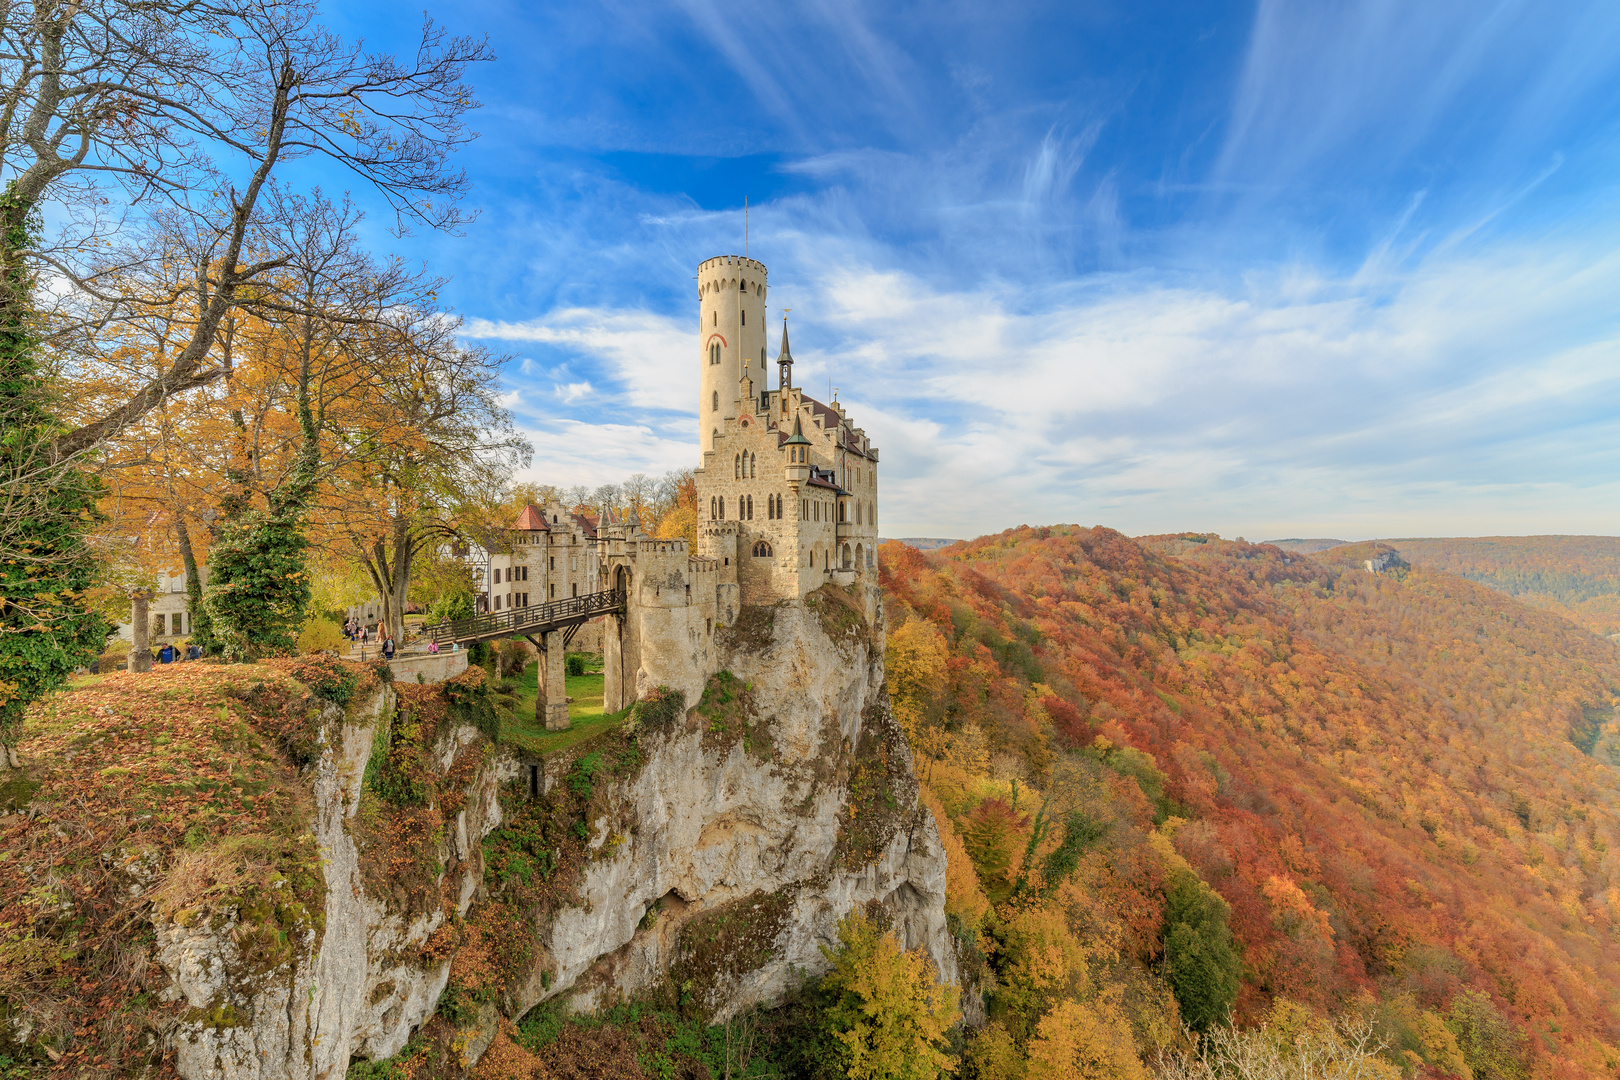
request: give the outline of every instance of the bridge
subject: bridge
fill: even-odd
[[[603,614],[624,612],[625,597],[623,590],[611,589],[579,596],[479,615],[452,622],[424,625],[423,637],[442,645],[453,642],[463,645],[522,634],[543,649],[544,634],[564,630],[563,644],[565,649],[579,626]]]

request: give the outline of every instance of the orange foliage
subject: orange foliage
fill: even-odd
[[[1023,775],[1036,788],[1052,781],[1054,762],[1102,762],[1097,781],[1112,797],[1088,804],[1107,832],[1081,859],[1076,879],[1106,907],[1127,953],[1151,963],[1161,931],[1165,862],[1144,839],[1159,820],[1180,854],[1225,899],[1245,969],[1238,1015],[1256,1021],[1280,998],[1338,1014],[1368,993],[1442,1012],[1463,990],[1481,991],[1528,1036],[1523,1051],[1532,1076],[1596,1074],[1620,1054],[1620,778],[1619,659],[1613,644],[1495,590],[1423,566],[1389,577],[1265,547],[1201,536],[1131,539],[1104,528],[1019,529],[927,555],[890,543],[880,553],[892,627],[923,618],[948,640],[946,729],[974,726],[988,742],[993,776]],[[954,814],[971,813],[999,780],[964,777],[941,765],[941,798]]]

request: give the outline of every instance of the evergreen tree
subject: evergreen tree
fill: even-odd
[[[1189,870],[1181,869],[1172,874],[1165,911],[1165,972],[1185,1022],[1195,1031],[1203,1032],[1227,1019],[1239,987],[1240,963],[1228,924],[1230,906],[1204,882]]]
[[[64,430],[55,413],[35,331],[31,273],[23,259],[39,229],[38,214],[10,188],[0,203],[0,428],[0,495],[8,504],[6,532],[0,538],[0,763],[18,766],[15,747],[26,706],[62,684],[74,669],[89,662],[104,644],[112,628],[86,601],[97,574],[97,564],[87,537],[101,517],[96,505],[102,488],[96,477],[55,456],[54,440]]]

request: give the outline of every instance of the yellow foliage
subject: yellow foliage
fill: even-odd
[[[982,888],[970,857],[949,816],[945,813],[938,797],[927,786],[919,785],[920,798],[933,815],[947,860],[945,909],[948,916],[953,914],[968,928],[978,932],[990,910],[990,903]]]
[[[343,641],[341,629],[337,624],[325,618],[315,617],[305,623],[298,637],[297,646],[300,654],[308,654],[325,651],[340,651]]]
[[[1129,1026],[1111,1002],[1099,1000],[1084,1004],[1071,1000],[1059,1002],[1040,1022],[1028,1048],[1028,1080],[1146,1080]]]
[[[983,1027],[966,1046],[963,1059],[969,1074],[979,1080],[1023,1080],[1026,1075],[1026,1063],[1023,1055],[1004,1026],[997,1022],[991,1022]]]
[[[1027,906],[1009,914],[1003,924],[1005,962],[997,1001],[1009,1014],[1010,1026],[1016,1031],[1028,1031],[1035,1018],[1055,999],[1088,992],[1091,986],[1087,951],[1073,934],[1063,911],[1055,905]]]
[[[657,527],[657,539],[685,539],[691,548],[695,550],[697,518],[696,511],[689,507],[677,507],[664,516]]]
[[[897,941],[856,910],[838,924],[839,949],[823,951],[833,965],[821,984],[832,1000],[825,1015],[841,1048],[849,1080],[934,1080],[942,1074],[956,1072],[956,1060],[942,1050],[949,1030],[959,1019],[956,987],[938,982],[932,963],[918,950],[903,951]]]
[[[943,635],[931,621],[913,618],[889,633],[885,650],[885,669],[894,715],[913,746],[930,757],[937,757],[943,747],[919,745],[928,742],[929,729],[937,727],[940,697],[946,683],[948,648]]]

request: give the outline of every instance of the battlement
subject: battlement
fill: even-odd
[[[687,552],[687,541],[683,539],[660,539],[644,538],[636,541],[637,552],[651,554],[680,554]]]
[[[767,274],[765,264],[744,256],[727,255],[710,258],[698,265],[698,276],[700,283],[700,293],[703,289],[719,284],[720,276],[738,273],[756,275],[762,282]],[[710,274],[715,275],[713,281],[705,278]]]

